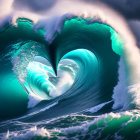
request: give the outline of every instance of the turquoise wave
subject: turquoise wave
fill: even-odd
[[[40,62],[42,60],[35,60],[35,57],[38,56],[42,57],[46,63],[50,65],[51,72],[56,78],[57,76],[59,64],[63,60],[67,59],[72,61],[79,67],[79,71],[73,68],[76,74],[75,79],[73,76],[74,81],[67,93],[65,92],[67,95],[72,95],[71,92],[74,92],[74,94],[80,94],[80,92],[84,92],[90,90],[90,92],[96,92],[104,90],[108,86],[107,90],[109,90],[107,94],[106,92],[96,94],[95,96],[99,103],[106,100],[110,100],[112,95],[113,89],[117,82],[118,61],[122,53],[122,49],[123,43],[120,36],[118,34],[112,27],[103,23],[96,23],[91,19],[85,19],[81,17],[74,17],[70,16],[70,18],[66,18],[63,23],[60,33],[56,31],[51,42],[44,37],[45,33],[45,29],[39,27],[40,22],[35,25],[31,20],[23,18],[18,18],[16,27],[10,23],[5,24],[0,30],[1,32],[0,36],[1,44],[1,54],[3,63],[7,63],[8,65],[4,65],[3,69],[2,69],[4,78],[7,82],[1,84],[1,87],[6,86],[10,89],[7,78],[4,77],[4,75],[10,74],[15,75],[13,79],[18,81],[23,87],[22,92],[18,94],[24,98],[23,102],[27,104],[27,97],[25,92],[35,94],[40,97],[44,99],[50,99],[55,98],[49,95],[50,89],[55,87],[56,85],[52,86],[52,84],[48,79],[48,83],[46,83],[46,77],[40,76],[40,69],[37,73],[38,70],[34,71],[29,68],[29,63],[33,62],[34,63],[37,61],[44,71],[50,71],[47,66],[46,66]],[[9,91],[5,97],[10,95],[15,96],[14,101],[19,99],[15,99],[18,93],[9,93]],[[18,91],[21,87],[17,85],[16,91]],[[3,106],[8,106],[2,102],[4,101],[1,101]],[[108,99],[103,99],[105,95]],[[110,74],[110,78],[108,78],[108,74]],[[4,71],[6,68],[7,72]],[[16,109],[11,109],[14,111]]]

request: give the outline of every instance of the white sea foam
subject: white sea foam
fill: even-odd
[[[114,89],[114,93],[112,97],[114,101],[113,109],[121,108],[121,109],[125,110],[135,108],[133,107],[140,108],[140,85],[139,83],[135,84],[130,83],[132,84],[131,85],[127,83],[129,82],[127,76],[128,73],[127,72],[125,65],[124,59],[122,58],[121,57],[119,64],[119,73],[118,71],[119,76],[118,83],[115,87]]]
[[[40,110],[40,112],[47,110],[53,107],[58,104],[58,102],[54,102],[54,103]]]
[[[28,108],[32,108],[36,106],[37,104],[43,100],[43,99],[38,96],[37,96],[33,94],[29,94],[28,99],[29,99],[28,104]]]
[[[119,62],[119,71],[118,73],[119,77],[118,81],[119,80],[117,85],[116,85],[114,89],[114,93],[112,97],[114,101],[113,109],[122,108],[125,106],[126,106],[130,105],[128,103],[128,91],[127,87],[126,74],[125,68],[123,60],[123,58],[121,58]]]
[[[109,101],[98,105],[86,110],[86,112],[90,112],[93,113],[97,112],[101,109],[106,105],[110,103],[111,102],[113,101]]]
[[[10,134],[9,130],[4,137],[3,136],[2,140],[30,140],[35,136],[39,136],[46,137],[44,136],[49,137],[50,136],[49,132],[44,128],[40,128],[39,130],[36,126],[30,129],[25,133],[20,134],[17,132],[12,132],[14,133],[11,132]]]

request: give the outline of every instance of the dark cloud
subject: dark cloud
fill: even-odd
[[[96,2],[94,1],[102,2],[108,5],[120,13],[125,17],[128,19],[140,19],[140,0],[85,0],[83,1],[90,2]]]
[[[30,10],[36,12],[40,12],[45,11],[49,9],[54,6],[57,0],[14,0],[13,5],[14,8],[24,10]]]
[[[139,0],[102,0],[103,2],[105,1],[105,3],[106,3],[115,9],[122,14],[127,18],[129,19],[132,18],[130,19],[135,19],[139,18],[140,20],[140,2]]]
[[[137,44],[139,47],[140,49],[140,21],[136,20],[131,20],[133,21],[128,21],[128,24],[136,38],[137,42]]]

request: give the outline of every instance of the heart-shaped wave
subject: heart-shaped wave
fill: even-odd
[[[56,77],[55,73],[52,68],[48,61],[48,64],[49,65],[46,65],[39,62],[42,60],[43,60],[43,63],[47,61],[41,57],[35,57],[35,61],[29,63],[27,69],[27,74],[26,81],[23,85],[25,86],[27,91],[31,94],[35,94],[40,97],[44,99],[52,99],[63,94],[64,93],[71,87],[74,82],[78,69],[77,65],[73,62],[69,60],[65,59],[61,61],[60,62],[58,66],[57,75]],[[40,61],[38,62],[36,61]]]
[[[34,94],[43,99],[47,99],[48,100],[53,99],[67,92],[67,94],[70,88],[70,93],[74,90],[74,95],[77,91],[88,88],[91,83],[95,82],[96,77],[97,78],[99,67],[98,61],[95,55],[91,52],[87,50],[83,49],[78,49],[73,51],[72,51],[63,56],[57,67],[57,76],[48,60],[43,57],[39,56],[35,56],[33,60],[34,61],[30,61],[23,72],[19,77],[20,82],[26,91],[26,92],[30,94]],[[21,66],[24,66],[24,61],[20,61],[19,69],[20,68],[21,70]],[[95,77],[90,79],[89,79],[85,79],[90,76]],[[23,59],[27,59],[29,58],[25,58]],[[79,87],[83,86],[83,88]],[[23,55],[22,53],[21,58]],[[83,84],[86,83],[85,85]]]
[[[18,33],[18,36],[13,36],[12,43],[16,40],[23,40],[11,46],[14,48],[14,54],[12,51],[12,57],[13,69],[17,76],[21,84],[25,90],[29,93],[33,93],[44,99],[52,99],[57,97],[65,93],[68,95],[73,95],[86,92],[90,90],[95,93],[106,89],[107,86],[111,84],[108,95],[111,99],[113,89],[117,82],[116,76],[118,72],[118,63],[119,57],[122,52],[122,41],[120,37],[114,29],[107,25],[102,23],[95,23],[94,20],[86,19],[75,17],[70,17],[70,19],[66,18],[63,22],[61,30],[55,30],[51,41],[46,39],[51,36],[52,36],[53,32],[46,34],[48,33],[44,31],[45,27],[33,29],[35,28],[32,23],[25,19],[24,20],[20,19],[17,20],[17,27],[13,27],[14,29],[15,35]],[[70,66],[69,66],[69,62],[66,64],[60,63],[66,59],[73,62],[73,65]],[[100,94],[95,95],[97,99],[105,95],[105,91],[104,94]],[[72,72],[68,71],[72,68],[76,76],[72,76]],[[69,70],[62,70],[62,67],[68,67]],[[26,26],[27,33],[22,31]],[[74,68],[74,65],[78,66],[78,70]],[[43,58],[47,64],[43,63],[42,60]],[[8,35],[8,31],[4,33]],[[110,74],[110,77],[107,75]]]

